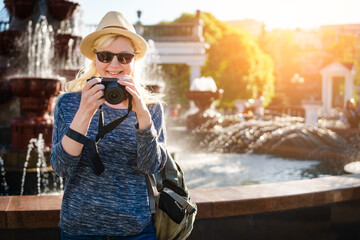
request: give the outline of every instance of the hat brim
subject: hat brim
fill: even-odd
[[[130,31],[124,29],[114,28],[105,28],[107,29],[102,29],[94,32],[88,35],[81,41],[80,46],[80,52],[87,58],[91,60],[95,60],[94,48],[93,43],[94,45],[95,40],[104,35],[108,34],[112,34],[112,33],[121,35],[127,37],[131,40],[134,45],[136,52],[136,58],[139,59],[145,56],[147,49],[147,44],[146,40],[139,35]]]

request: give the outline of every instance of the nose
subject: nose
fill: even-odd
[[[119,62],[117,57],[115,56],[114,56],[110,63],[110,65],[115,66],[120,66],[121,65],[120,62]]]

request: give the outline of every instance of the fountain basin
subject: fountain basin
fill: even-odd
[[[162,91],[162,86],[154,84],[149,84],[145,86],[147,88],[145,89],[152,93],[161,93]]]
[[[14,95],[21,97],[30,97],[49,98],[57,95],[62,88],[63,80],[60,78],[47,78],[27,76],[12,76],[7,79],[10,81],[11,90]]]
[[[334,168],[332,160],[298,160],[278,157],[267,154],[248,154],[210,153],[212,154],[202,153],[175,152],[175,157],[178,163],[182,168],[183,172],[186,173],[187,185],[189,189],[200,188],[212,188],[236,186],[282,182],[309,179],[344,174],[344,171],[338,171],[344,167]]]
[[[55,72],[59,75],[62,76],[67,80],[65,81],[69,81],[75,79],[76,76],[79,71],[79,69],[59,69]]]
[[[0,80],[0,104],[3,104],[9,102],[11,100],[12,96],[10,89],[10,85],[8,81],[1,79]]]
[[[19,41],[22,35],[20,31],[10,29],[8,30],[7,30],[0,32],[0,55],[2,55],[6,56],[10,54],[15,51],[19,51],[18,44],[19,46]]]
[[[26,150],[28,146],[30,139],[37,138],[39,134],[43,134],[45,146],[50,147],[52,143],[53,118],[17,118],[11,121],[11,131],[12,135],[11,137],[12,149],[21,150]]]
[[[26,159],[26,152],[21,150],[12,149],[8,149],[6,150],[6,154],[4,157],[4,161],[5,165],[4,165],[6,172],[11,171],[23,171],[25,159]],[[38,152],[36,151],[31,151],[27,168],[28,171],[33,171],[36,169],[38,160]],[[47,166],[50,166],[50,152],[49,148],[48,148],[44,150],[44,155],[46,162]]]
[[[187,99],[194,101],[195,105],[201,110],[199,111],[204,111],[209,108],[214,101],[219,99],[221,98],[223,94],[223,90],[221,89],[220,89],[215,92],[209,91],[200,91],[188,90],[186,91],[186,95]]]
[[[78,3],[69,1],[61,0],[48,0],[47,2],[50,15],[57,20],[61,21],[72,18],[73,15],[75,10],[79,5]]]
[[[66,57],[68,56],[69,48],[69,41],[72,40],[73,42],[71,52],[74,51],[77,46],[80,42],[82,38],[82,37],[69,34],[61,33],[56,33],[54,36],[54,42],[56,51],[55,53],[59,59],[60,58]]]
[[[199,111],[187,117],[187,129],[192,130],[198,127],[199,127],[205,123],[213,121],[216,122],[217,120],[217,115],[215,111],[209,109],[214,101],[222,98],[223,91],[224,90],[220,89],[219,90],[213,91],[208,91],[188,90],[186,91],[186,95],[187,99],[192,101],[196,104],[195,105],[199,110]],[[208,126],[209,129],[213,126]]]
[[[61,78],[52,78],[30,77],[16,76],[12,76],[8,78],[10,85],[11,91],[13,95],[20,97],[21,105],[21,109],[24,113],[27,118],[31,118],[46,119],[47,113],[51,110],[52,102],[52,97],[56,96],[63,87],[64,80]],[[31,125],[34,120],[30,120],[27,122]],[[22,123],[26,120],[21,119]]]
[[[5,7],[6,7],[10,15],[14,16],[20,19],[24,19],[28,18],[32,14],[34,10],[35,0],[4,0]]]
[[[193,201],[199,206],[193,230],[188,240],[234,239],[266,239],[270,236],[279,239],[356,239],[360,232],[358,225],[360,218],[358,214],[360,203],[360,174],[347,175],[281,183],[210,189],[194,189],[190,191]],[[44,239],[60,239],[60,231],[58,224],[62,199],[62,195],[56,196],[18,196],[0,197],[0,233],[5,239],[18,237],[20,239],[33,239],[40,236]],[[26,235],[22,233],[26,228]]]

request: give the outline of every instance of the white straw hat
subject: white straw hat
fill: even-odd
[[[113,33],[121,35],[129,38],[132,42],[135,48],[136,59],[140,59],[146,54],[147,48],[147,44],[144,38],[137,34],[132,24],[128,22],[128,20],[119,12],[114,11],[110,11],[104,16],[98,25],[95,32],[88,35],[81,41],[80,46],[80,50],[83,55],[90,60],[94,60],[95,57],[94,52],[94,48],[93,44],[98,38],[104,35]]]

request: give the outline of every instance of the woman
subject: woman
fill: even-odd
[[[144,174],[160,172],[166,161],[165,146],[165,131],[163,109],[156,99],[148,94],[135,82],[134,69],[135,61],[144,56],[147,49],[147,43],[141,36],[137,35],[132,25],[118,12],[109,12],[103,18],[95,31],[83,39],[80,46],[80,52],[93,62],[88,69],[81,71],[78,77],[66,85],[67,92],[60,97],[55,108],[51,163],[55,172],[66,179],[59,223],[62,239],[108,239],[111,235],[112,239],[155,239],[155,230],[153,226],[149,205],[147,186]],[[100,172],[94,172],[90,160],[94,156],[95,140],[98,133],[99,107],[101,106],[103,113],[105,125],[125,115],[129,109],[129,103],[132,103],[132,110],[122,123],[104,136],[97,144],[97,150],[100,162],[103,167]],[[104,100],[104,87],[100,77],[107,78],[116,78],[119,84],[125,86],[126,91],[132,96],[118,104],[110,104]],[[68,133],[75,133],[75,137]]]
[[[346,101],[346,104],[344,110],[344,118],[346,125],[350,128],[359,128],[360,116],[355,107],[355,103],[354,99],[350,99]]]

